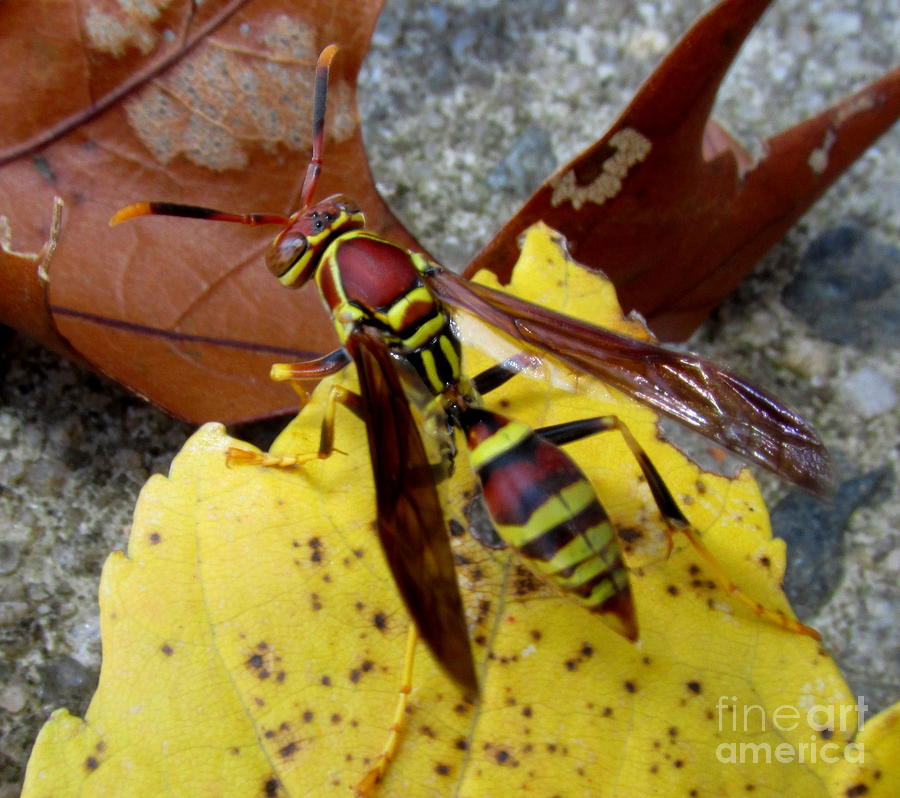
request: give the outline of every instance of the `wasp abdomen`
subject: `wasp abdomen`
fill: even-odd
[[[549,580],[587,608],[619,621],[612,626],[632,640],[636,635],[636,625],[627,574],[614,528],[586,476],[562,449],[542,438],[525,424],[481,408],[466,408],[460,415],[460,423],[466,435],[472,462],[481,482],[485,505],[499,535],[523,557],[531,569]]]

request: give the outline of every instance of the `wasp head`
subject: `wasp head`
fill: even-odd
[[[285,287],[298,288],[305,284],[314,274],[321,258],[328,246],[338,237],[349,231],[360,229],[365,225],[364,215],[353,200],[343,195],[333,195],[313,205],[303,208],[292,216],[290,224],[277,236],[267,251],[266,260],[267,267]]]

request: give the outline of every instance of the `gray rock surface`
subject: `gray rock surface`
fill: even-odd
[[[426,246],[448,265],[462,267],[519,204],[553,164],[560,165],[602,134],[661,56],[708,3],[692,0],[642,2],[573,0],[449,0],[433,3],[390,1],[362,75],[360,92],[368,146],[376,179],[387,199]],[[136,494],[149,473],[163,470],[190,430],[126,394],[14,335],[4,338],[0,403],[0,643],[1,798],[15,794],[33,737],[51,710],[63,704],[79,715],[86,707],[100,661],[96,599],[100,567],[110,550],[124,546]],[[735,295],[696,336],[691,345],[775,392],[812,420],[855,477],[890,465],[897,474],[898,413],[895,407],[868,415],[843,390],[850,374],[873,369],[897,392],[898,354],[895,341],[868,350],[824,340],[781,303],[781,293],[798,269],[810,242],[848,220],[890,247],[900,242],[900,162],[896,129],[867,154],[779,244]],[[858,88],[896,63],[900,28],[900,1],[780,0],[748,42],[719,99],[716,116],[749,147]],[[813,619],[855,689],[880,707],[900,695],[898,596],[900,505],[895,477],[879,504],[858,509],[843,532],[843,578]],[[787,489],[765,480],[773,502]]]

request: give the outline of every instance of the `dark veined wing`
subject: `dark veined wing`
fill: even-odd
[[[771,396],[711,362],[689,353],[670,350],[565,316],[503,292],[473,283],[438,267],[429,278],[433,289],[448,305],[473,313],[519,342],[529,351],[546,352],[563,364],[597,378],[654,409],[673,418],[742,457],[768,469],[820,497],[831,492],[833,478],[829,454],[811,427],[799,416]]]
[[[350,336],[344,343],[357,367],[376,490],[379,538],[394,579],[420,634],[445,670],[474,698],[479,691],[450,543],[432,470],[416,423],[391,355],[378,336],[363,329]]]

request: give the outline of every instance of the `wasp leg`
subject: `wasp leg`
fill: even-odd
[[[356,394],[340,386],[333,386],[328,394],[321,429],[319,448],[317,452],[299,455],[273,455],[268,453],[252,451],[237,447],[229,447],[226,454],[228,465],[256,465],[280,468],[291,468],[301,466],[314,460],[328,458],[335,452],[346,454],[334,446],[335,411],[338,404],[345,406],[357,416],[362,418],[361,398]]]
[[[300,408],[304,407],[309,402],[309,394],[303,386],[301,382],[306,381],[318,380],[336,373],[350,363],[350,358],[346,350],[340,348],[313,360],[289,364],[279,363],[272,366],[270,372],[270,378],[275,381],[287,381],[300,398]]]
[[[503,362],[487,369],[474,376],[471,380],[472,384],[480,395],[486,394],[504,384],[515,376],[524,371],[541,367],[541,362],[538,357],[524,353],[519,353]]]
[[[712,573],[714,580],[723,591],[748,607],[757,615],[782,628],[820,640],[821,636],[816,630],[778,611],[773,610],[754,600],[741,590],[729,577],[714,556],[702,542],[678,506],[669,489],[643,449],[623,422],[614,416],[604,416],[560,424],[536,430],[537,434],[557,445],[561,445],[582,439],[590,435],[615,429],[620,432],[642,471],[655,502],[669,529],[669,553],[672,547],[671,538],[673,533],[682,533]]]
[[[412,686],[413,670],[418,634],[415,624],[411,622],[408,631],[401,686],[399,690],[397,703],[387,739],[373,766],[356,785],[355,792],[359,798],[369,798],[376,787],[382,780],[396,754]]]

